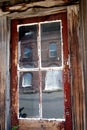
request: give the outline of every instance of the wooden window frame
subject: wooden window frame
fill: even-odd
[[[20,75],[20,72],[24,72],[31,73],[33,70],[33,72],[37,71],[39,73],[39,77],[41,75],[38,80],[40,80],[39,83],[39,95],[41,95],[39,100],[41,100],[41,102],[39,104],[40,108],[39,106],[39,117],[40,119],[44,119],[42,115],[43,111],[42,110],[42,82],[41,84],[42,80],[42,74],[40,74],[44,71],[48,71],[49,69],[49,71],[53,70],[54,71],[63,70],[63,50],[62,35],[62,21],[60,20],[51,20],[53,21],[49,21],[43,22],[35,23],[19,25],[17,26],[17,30],[19,30],[19,28],[23,26],[23,27],[26,26],[30,26],[34,25],[32,26],[37,25],[38,27],[38,33],[37,31],[38,35],[37,44],[38,60],[38,64],[37,68],[21,68],[18,61],[18,68],[17,69],[18,73],[18,77],[20,77],[19,75]],[[61,66],[58,66],[54,67],[56,66],[52,66],[50,67],[51,66],[47,67],[42,67],[41,62],[42,64],[41,57],[41,48],[42,50],[41,45],[41,25],[45,23],[49,24],[50,23],[54,23],[52,22],[60,23],[60,29],[61,41],[60,39],[61,43],[61,48],[62,52],[61,56],[62,62]],[[19,52],[18,52],[19,55],[17,56],[19,57],[18,60],[19,60],[20,60],[20,58],[19,56],[21,55],[19,54],[21,51],[20,50],[20,46],[18,45],[19,48],[18,49]],[[66,119],[60,119],[64,121]],[[18,83],[20,80],[20,78],[18,80]],[[19,83],[18,84],[18,89],[19,87]],[[20,40],[19,42],[22,44]],[[49,58],[53,58],[55,57],[51,57]],[[54,118],[53,116],[52,120]],[[50,45],[49,43],[48,45]],[[59,118],[58,120],[60,120]],[[56,43],[55,44],[56,46]]]
[[[63,12],[62,15],[62,16],[65,15],[63,16],[65,17],[61,17],[61,16],[59,13],[58,16],[59,16],[58,18],[56,13],[55,15],[54,13],[54,15],[56,18],[57,19],[62,18],[63,21],[63,26],[64,24],[63,29],[63,35],[65,43],[64,44],[64,48],[66,48],[62,51],[64,51],[64,68],[63,72],[64,84],[64,93],[66,98],[65,103],[65,127],[70,130],[72,129],[72,118],[71,114],[72,116],[71,104],[71,100],[70,96],[71,97],[70,82],[69,76],[70,70],[69,65],[67,61],[68,61],[68,51],[67,47],[68,49],[68,44],[66,43],[68,43],[67,39],[68,41],[67,35],[67,31],[65,35],[64,33],[67,29],[67,21],[66,12]],[[12,60],[12,71],[11,73],[13,78],[14,76],[12,75],[16,74],[17,76],[17,66],[16,68],[17,64],[17,62],[16,59],[14,63]],[[44,18],[33,19],[34,18],[29,18],[30,23],[32,23],[32,19],[33,21],[34,24],[36,20],[38,22],[42,20],[42,21],[46,21],[45,20]],[[18,20],[13,20],[12,25],[13,29],[14,27],[15,29],[20,22],[20,20],[16,21]],[[14,111],[14,109],[15,107],[16,113],[17,111],[18,105],[17,105],[14,107],[14,105],[10,106],[12,107]],[[17,43],[16,39],[17,40],[18,39],[17,34],[17,30],[14,29],[16,34],[16,36],[15,34],[16,38],[15,43]],[[16,117],[16,121],[18,120],[16,116],[18,115],[17,114],[17,112],[15,116],[14,112],[12,115],[12,117]],[[12,45],[12,49],[13,47],[16,51],[17,53],[17,44],[16,46]],[[12,56],[14,58],[16,57],[17,59],[17,54],[16,56],[14,52],[13,51]],[[14,81],[12,79],[11,81],[11,85],[13,85]],[[17,81],[16,84],[14,86],[17,91]],[[12,121],[12,125],[13,124],[16,122]],[[13,43],[14,39],[14,37],[12,40]],[[28,20],[26,19],[25,21],[27,22]],[[64,21],[64,20],[66,20],[65,24]],[[12,35],[14,35],[13,32]],[[14,104],[14,102],[11,103]],[[15,22],[15,26],[14,24]],[[22,23],[23,25],[23,22]],[[13,73],[14,72],[16,73]]]

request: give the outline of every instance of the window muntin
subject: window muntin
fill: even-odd
[[[23,31],[22,26],[23,26],[24,29],[24,25],[23,25],[19,26],[19,38],[20,42],[18,43],[19,45],[19,53],[18,51],[19,56],[18,63],[19,63],[18,67],[19,77],[19,108],[24,107],[26,111],[27,115],[27,118],[57,118],[55,119],[62,118],[63,120],[64,116],[64,103],[63,90],[62,71],[63,67],[63,63],[62,42],[62,36],[61,25],[61,21],[51,21],[49,22],[40,23],[33,25],[25,25],[25,36],[31,35],[28,30],[26,32],[26,28],[31,29],[33,28],[35,31],[35,40],[32,38],[34,38],[32,35],[31,37],[29,36],[27,40],[22,38],[22,34],[21,30]],[[28,87],[23,88],[21,87],[21,83],[23,83],[23,78],[21,78],[21,73],[26,73],[24,72],[31,73],[32,73],[32,87]],[[51,60],[50,58],[49,60],[49,43],[53,43],[53,40],[55,44],[56,42],[56,49],[58,54],[55,59]],[[24,52],[22,48],[27,48],[27,50],[32,49],[30,52],[28,51],[26,58],[23,58],[22,55],[22,51]],[[36,42],[33,45],[32,42],[29,42],[30,38],[31,39]],[[30,54],[29,53],[33,55],[31,61],[28,56]],[[56,103],[56,109],[50,108],[55,105]],[[58,103],[57,101],[57,97],[60,99]],[[60,77],[59,75],[58,77],[58,73],[61,73]],[[52,47],[52,49],[55,49],[55,47]],[[33,108],[30,107],[33,105]],[[60,97],[57,96],[60,95]],[[28,103],[29,105],[29,106],[27,105]],[[35,45],[37,46],[32,46]],[[29,85],[29,80],[28,83]],[[55,114],[50,114],[53,113]],[[21,52],[21,56],[20,54]],[[52,81],[53,79],[53,83]],[[61,102],[61,106],[60,104]],[[61,109],[61,113],[60,111]]]

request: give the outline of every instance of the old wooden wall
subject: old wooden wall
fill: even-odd
[[[71,74],[71,81],[72,87],[71,85],[72,101],[72,113],[73,125],[73,129],[76,130],[84,130],[84,120],[85,122],[84,117],[84,94],[83,96],[84,92],[83,85],[82,68],[82,61],[81,52],[82,54],[81,50],[79,30],[79,10],[78,6],[71,6],[67,8],[68,20],[68,32],[69,44],[70,54]]]
[[[80,33],[81,47],[81,51],[83,63],[82,65],[83,73],[83,79],[84,87],[83,85],[84,89],[84,98],[85,100],[84,107],[85,105],[84,110],[85,114],[84,112],[85,118],[84,124],[85,126],[85,130],[87,129],[87,0],[81,0],[80,3]]]
[[[6,122],[9,122],[9,105],[10,101],[9,96],[9,57],[8,59],[9,55],[9,34],[10,36],[9,30],[9,26],[7,26],[7,18],[5,17],[1,17],[0,20],[0,130],[5,130],[5,127],[6,129],[8,123]],[[8,129],[9,130],[9,126]]]
[[[18,18],[25,17],[29,17],[41,15],[40,11],[45,13],[43,14],[45,15],[49,14],[49,12],[54,14],[55,13],[59,12],[57,11],[62,11],[66,10],[67,11],[68,29],[68,39],[70,55],[70,65],[71,71],[70,69],[71,81],[71,87],[72,107],[72,116],[73,130],[86,130],[87,128],[87,122],[86,124],[87,118],[87,98],[86,100],[87,94],[87,79],[86,81],[87,73],[87,35],[87,26],[86,28],[87,20],[87,15],[86,11],[87,7],[87,1],[85,0],[81,0],[80,7],[80,14],[77,5],[68,6],[61,8],[60,7],[44,8],[43,9],[39,8],[31,8],[27,11],[23,12],[17,12],[12,14],[6,15],[10,18],[14,18],[13,19],[20,17]],[[9,30],[9,26],[8,28],[7,23],[9,23],[9,21],[7,21],[6,17],[0,17],[0,116],[0,130],[5,130],[5,127],[9,129],[8,130],[10,129],[6,124],[5,122],[9,119],[9,113],[10,109],[9,104],[9,84],[10,86],[9,79],[9,66],[10,68],[9,61],[9,37],[10,32],[8,32]],[[28,128],[32,127],[33,130],[33,124],[32,120],[29,124]],[[52,126],[52,122],[46,124]],[[56,128],[57,130],[58,124],[55,123]],[[80,27],[80,32],[81,34],[79,36],[79,29]],[[20,124],[22,124],[22,120],[21,119]],[[30,10],[30,14],[29,16],[29,12]],[[45,124],[43,123],[41,122],[41,124]],[[35,126],[36,128],[37,130],[37,126]],[[80,18],[80,23],[79,21]],[[5,112],[6,109],[6,114]],[[43,128],[46,129],[48,128]],[[32,12],[33,10],[33,14]]]

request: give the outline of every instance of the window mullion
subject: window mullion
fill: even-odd
[[[41,119],[42,117],[42,79],[41,66],[41,33],[40,28],[40,24],[39,22],[38,31],[38,59],[39,73],[39,89],[40,95],[39,93],[40,98],[39,103],[39,114]]]

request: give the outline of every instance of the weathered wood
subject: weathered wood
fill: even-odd
[[[45,8],[37,8],[33,7],[35,8],[29,8],[27,11],[21,12],[7,13],[6,15],[12,19],[17,19],[26,18],[37,17],[42,16],[46,16],[52,14],[60,13],[61,12],[65,12],[66,8],[67,7],[61,7],[57,8],[59,7]],[[2,14],[4,14],[3,11]]]
[[[5,85],[6,81],[5,83],[6,79],[6,70],[5,72],[6,68],[6,37],[5,32],[6,28],[5,30],[6,25],[5,27],[6,23],[5,25],[5,19],[3,18],[1,19],[0,20],[0,30],[1,28],[0,35],[0,116],[1,114],[0,119],[0,124],[1,130],[5,129],[5,87],[6,83]]]
[[[5,130],[5,127],[7,127],[7,120],[10,121],[9,120],[9,114],[8,114],[9,112],[8,108],[9,106],[9,99],[8,101],[6,100],[10,97],[6,96],[6,90],[10,91],[9,90],[9,85],[8,79],[9,77],[8,72],[9,74],[8,70],[9,72],[8,63],[9,62],[8,59],[7,49],[8,47],[8,35],[6,35],[10,32],[8,32],[7,21],[6,17],[1,17],[0,20],[0,116],[1,114],[0,119],[0,128],[1,126],[0,130]],[[7,114],[8,116],[8,120],[7,118]],[[6,88],[7,86],[8,88]]]
[[[17,0],[18,1],[15,0],[11,1],[13,0],[5,2],[2,4],[1,5],[0,14],[1,16],[4,15],[8,14],[8,16],[13,18],[14,17],[16,16],[17,19],[19,16],[20,18],[24,16],[23,15],[27,17],[32,17],[30,16],[34,15],[33,17],[38,14],[40,16],[46,14],[44,15],[48,15],[46,13],[48,12],[49,14],[49,11],[51,15],[53,9],[53,11],[56,11],[59,7],[61,10],[61,6],[63,9],[66,5],[67,6],[71,4],[74,4],[79,2],[79,0],[48,0],[50,1],[46,0],[39,0],[35,1],[37,0],[30,1],[30,0],[28,1],[20,0],[21,1]],[[47,12],[46,11],[47,9]],[[15,14],[16,12],[16,15]]]
[[[81,58],[80,46],[79,37],[79,15],[78,11],[79,11],[77,6],[72,6],[67,8],[68,24],[68,34],[69,40],[70,56],[71,69],[71,73],[72,89],[71,91],[72,95],[72,112],[73,126],[74,130],[84,130],[84,110],[83,103],[84,105],[83,98],[84,91],[83,88],[82,79],[82,75]]]
[[[66,12],[64,13],[60,13],[56,15],[51,15],[43,17],[31,18],[24,19],[12,20],[11,29],[12,30],[11,37],[11,51],[12,49],[11,58],[11,124],[12,126],[16,125],[20,125],[20,130],[28,130],[26,129],[35,130],[44,130],[42,129],[48,130],[52,129],[53,130],[65,130],[65,126],[67,130],[71,130],[72,129],[71,126],[71,113],[70,106],[71,108],[70,91],[70,86],[68,78],[69,78],[68,73],[68,68],[67,64],[68,56],[67,34],[67,19]],[[63,45],[64,51],[64,64],[65,68],[64,73],[65,71],[64,77],[65,75],[65,81],[64,83],[65,89],[69,89],[67,90],[69,91],[65,90],[65,115],[65,120],[67,120],[67,126],[66,123],[61,121],[55,120],[51,121],[53,120],[32,120],[34,119],[30,120],[22,119],[23,120],[18,119],[18,97],[17,80],[17,58],[18,38],[17,25],[21,24],[34,23],[43,21],[43,23],[46,19],[47,21],[56,19],[55,20],[61,19],[62,20],[63,32],[63,39],[64,47]],[[66,83],[66,87],[65,85]]]
[[[28,4],[33,3],[38,2],[36,3],[41,2],[42,3],[43,2],[47,2],[48,0],[0,0],[0,4],[1,3],[5,5],[13,5],[23,3],[30,3]],[[53,3],[57,2],[60,4],[65,3],[75,2],[79,0],[49,0],[50,1],[48,2],[52,2],[50,3],[55,2]]]
[[[83,84],[84,92],[84,101],[85,99],[84,108],[84,113],[85,117],[84,122],[84,130],[86,130],[87,128],[87,0],[81,0],[80,3],[80,34],[81,48],[81,53],[82,57],[83,61],[82,59],[83,63],[82,65],[83,73],[83,82],[84,86]]]

